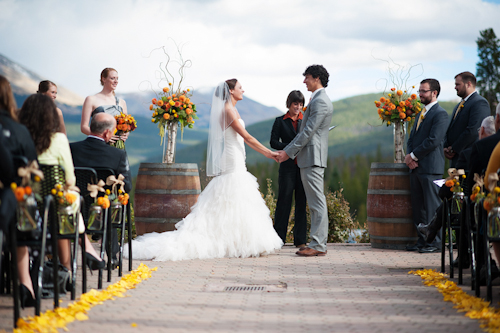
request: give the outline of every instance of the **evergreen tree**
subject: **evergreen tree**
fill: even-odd
[[[481,31],[480,32],[481,37],[477,39],[478,55],[480,60],[477,64],[477,68],[476,77],[478,78],[477,87],[480,94],[488,100],[491,108],[491,114],[494,115],[498,101],[498,96],[500,93],[500,41],[496,36],[492,28]]]

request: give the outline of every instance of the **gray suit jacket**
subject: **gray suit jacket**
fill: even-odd
[[[328,142],[329,126],[331,122],[333,111],[333,106],[331,101],[323,88],[321,91],[317,93],[308,105],[303,118],[299,133],[284,149],[287,155],[291,158],[297,158],[297,164],[300,168],[304,168],[314,166],[325,168],[327,166],[328,148]]]
[[[422,174],[442,174],[444,170],[445,159],[443,149],[443,142],[446,132],[448,117],[447,112],[437,102],[427,113],[425,117],[422,121],[418,130],[416,130],[418,119],[416,119],[407,143],[407,149],[408,153],[412,152],[418,159],[418,167],[410,171]]]

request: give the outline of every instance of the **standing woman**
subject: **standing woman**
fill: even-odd
[[[39,83],[39,85],[37,93],[40,93],[48,96],[54,100],[54,103],[57,97],[57,86],[52,82],[48,80],[44,80]],[[59,132],[60,132],[66,135],[66,130],[62,111],[57,107],[57,111],[59,118]]]
[[[105,68],[101,73],[100,81],[103,88],[100,93],[86,97],[82,109],[81,128],[82,134],[90,135],[90,129],[89,125],[91,117],[97,113],[104,112],[115,116],[121,113],[127,114],[127,107],[125,101],[116,97],[115,95],[115,91],[118,84],[118,74],[116,70],[112,68]],[[109,143],[114,143],[118,140],[126,141],[129,133],[128,132],[119,136],[114,134]]]
[[[300,169],[297,164],[296,159],[290,159],[280,164],[279,171],[279,189],[274,221],[274,228],[284,243],[286,239],[289,217],[293,198],[295,193],[295,222],[293,231],[294,239],[294,245],[299,248],[305,246],[307,239],[306,210],[306,197],[300,174]],[[282,150],[293,140],[299,131],[303,116],[301,112],[305,101],[303,94],[298,90],[294,90],[288,95],[286,103],[288,111],[285,115],[276,118],[271,133],[270,146],[277,150]]]

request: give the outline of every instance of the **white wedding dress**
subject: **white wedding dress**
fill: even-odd
[[[250,257],[272,252],[283,245],[282,241],[273,228],[270,213],[258,189],[257,179],[247,171],[245,161],[245,152],[244,139],[230,126],[225,132],[225,146],[223,154],[224,173],[212,179],[200,195],[190,214],[176,224],[177,230],[163,233],[150,233],[137,237],[133,242],[133,259],[151,259],[159,261],[220,258],[225,257]],[[128,247],[124,246],[124,256],[128,258]],[[238,119],[242,123],[244,127],[243,119]]]

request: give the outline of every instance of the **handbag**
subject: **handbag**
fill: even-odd
[[[42,281],[43,289],[53,290],[54,288],[53,280],[54,272],[54,266],[53,262],[49,260],[44,262]],[[59,292],[60,294],[64,294],[67,292],[66,287],[71,275],[68,269],[64,265],[59,264],[58,270],[57,272],[58,276]]]

